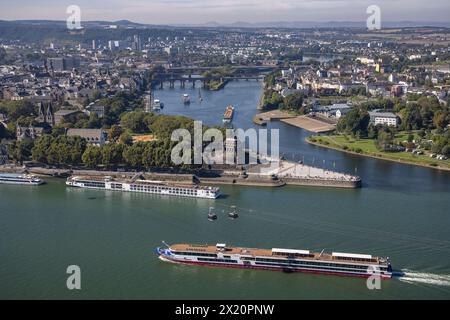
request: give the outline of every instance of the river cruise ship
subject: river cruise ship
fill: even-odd
[[[200,186],[193,184],[183,184],[149,180],[131,179],[118,180],[108,176],[106,177],[84,176],[72,176],[67,179],[66,184],[67,186],[91,189],[109,190],[155,194],[164,195],[188,197],[211,199],[215,199],[219,196],[220,192],[219,188],[206,186]]]
[[[229,247],[224,244],[217,244],[216,246],[185,244],[177,244],[173,245],[166,245],[166,248],[159,248],[156,250],[161,260],[174,263],[183,264],[191,264],[226,267],[244,268],[274,270],[289,272],[306,272],[346,276],[365,277],[392,278],[392,270],[389,258],[372,257],[372,255],[360,254],[340,253],[336,252],[330,253],[316,253],[305,250],[280,249],[276,248],[270,249],[257,249],[251,248]]]
[[[7,174],[0,174],[0,184],[8,184],[25,185],[29,185],[36,186],[45,183],[42,179],[40,179],[33,175],[25,174],[15,174],[9,173]]]

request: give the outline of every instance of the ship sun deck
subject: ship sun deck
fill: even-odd
[[[278,249],[260,249],[250,248],[228,247],[223,246],[219,248],[216,246],[200,245],[182,244],[170,245],[170,249],[176,252],[208,253],[212,254],[216,254],[220,253],[228,255],[240,255],[242,259],[261,257],[295,259],[325,261],[329,261],[356,264],[381,264],[385,262],[385,259],[368,255],[337,253],[317,253],[306,250]]]
[[[192,182],[178,182],[156,181],[151,180],[129,179],[115,179],[110,177],[96,176],[74,176],[68,179],[74,180],[80,182],[109,182],[119,184],[141,185],[144,186],[157,186],[177,188],[183,188],[200,190],[217,191],[220,189],[218,188],[207,186],[201,186],[197,185]]]

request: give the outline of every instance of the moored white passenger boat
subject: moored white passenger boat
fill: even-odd
[[[36,186],[45,183],[45,181],[33,175],[25,174],[20,174],[9,173],[5,174],[0,174],[0,184],[8,184],[25,185],[29,185]]]
[[[339,253],[335,252],[331,253],[314,253],[307,250],[277,249],[258,249],[250,248],[228,247],[224,244],[217,244],[216,246],[181,244],[177,244],[157,249],[157,253],[161,260],[176,263],[228,267],[274,270],[293,272],[303,272],[329,274],[345,276],[391,278],[392,276],[392,270],[389,258],[374,257],[370,255]]]
[[[155,194],[187,197],[211,199],[216,199],[220,194],[219,188],[206,186],[201,186],[190,184],[178,184],[166,182],[149,180],[131,179],[126,179],[118,180],[111,177],[104,177],[72,176],[67,179],[66,184],[68,186],[81,188],[107,190],[131,192]]]

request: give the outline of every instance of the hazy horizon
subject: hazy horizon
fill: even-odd
[[[99,0],[95,1],[81,0],[64,0],[58,1],[42,0],[37,2],[30,0],[15,0],[17,1],[0,4],[0,20],[65,20],[69,16],[66,12],[66,8],[70,5],[78,5],[81,9],[81,15],[82,21],[107,21],[128,20],[139,23],[150,24],[202,24],[210,22],[216,22],[220,24],[234,23],[238,21],[252,23],[283,22],[328,22],[332,21],[341,22],[360,22],[367,20],[366,8],[371,5],[378,5],[381,9],[382,21],[389,22],[399,22],[403,21],[418,22],[447,22],[450,14],[450,2],[446,0],[423,1],[415,0],[279,0],[134,0],[127,1],[117,0]]]

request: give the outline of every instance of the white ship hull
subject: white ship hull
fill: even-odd
[[[29,175],[13,174],[4,174],[0,175],[0,184],[19,185],[24,185],[37,186],[41,185],[45,183],[44,181],[34,176]]]
[[[0,184],[18,185],[25,185],[38,186],[44,183],[43,181],[37,182],[31,182],[25,181],[21,182],[5,181],[0,180]]]
[[[106,190],[128,192],[143,193],[170,196],[177,196],[194,198],[215,199],[221,194],[217,191],[208,188],[194,188],[184,187],[166,186],[157,184],[153,184],[125,183],[114,181],[95,181],[89,182],[77,181],[70,178],[66,183],[67,186],[80,188],[102,190]]]
[[[250,249],[243,249],[243,253],[236,254],[235,251],[218,251],[214,252],[202,246],[198,252],[194,252],[192,246],[189,251],[184,250],[168,248],[167,249],[159,248],[156,251],[162,261],[181,264],[202,265],[221,267],[243,268],[269,270],[289,272],[304,272],[346,276],[361,277],[372,277],[388,279],[392,277],[392,270],[389,263],[368,263],[345,261],[340,261],[321,259],[305,259],[299,258],[270,256],[258,254],[258,250]]]

